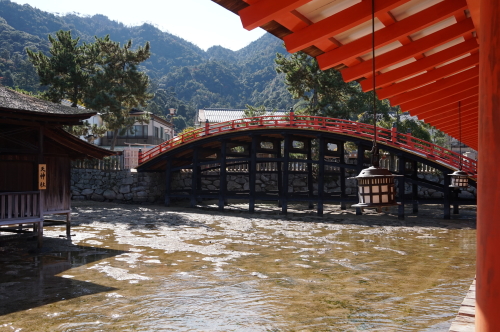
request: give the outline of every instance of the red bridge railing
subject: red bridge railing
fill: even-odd
[[[239,119],[220,123],[207,124],[203,127],[182,134],[162,143],[155,147],[139,155],[139,164],[149,161],[156,156],[180,145],[210,136],[233,131],[240,131],[263,128],[285,128],[312,129],[372,139],[374,135],[374,126],[367,124],[347,120],[313,116],[291,115],[273,115]],[[421,156],[426,159],[458,169],[461,163],[463,171],[473,177],[477,175],[477,161],[432,143],[414,137],[410,134],[397,133],[396,128],[390,129],[377,127],[377,142],[396,147]]]

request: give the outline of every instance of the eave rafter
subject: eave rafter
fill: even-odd
[[[392,106],[396,106],[428,95],[451,87],[469,79],[474,78],[478,80],[479,72],[479,67],[475,66],[458,74],[439,80],[431,84],[426,85],[414,90],[408,91],[392,97],[389,99]]]
[[[424,37],[413,42],[381,55],[377,56],[376,61],[376,72],[386,68],[416,56],[417,55],[428,51],[472,32],[474,28],[472,21],[473,20],[467,19],[450,26],[437,32]],[[348,82],[365,77],[371,73],[372,69],[372,61],[366,61],[355,66],[342,70],[342,75],[345,81]]]
[[[370,1],[362,1],[362,2],[346,9],[337,14],[335,14],[301,30],[284,37],[285,44],[288,52],[293,53],[304,49],[317,43],[353,28],[371,19],[372,10]],[[383,12],[387,12],[409,1],[410,0],[377,0],[375,7],[375,16]]]
[[[448,17],[452,16],[455,12],[464,10],[467,7],[466,0],[446,0],[405,19],[394,23],[382,29],[375,32],[376,49],[405,38],[409,42],[408,36],[416,32],[432,25]],[[369,53],[372,46],[371,34],[363,37],[317,57],[318,63],[321,69],[325,70],[339,65],[345,63],[346,59],[351,59]]]

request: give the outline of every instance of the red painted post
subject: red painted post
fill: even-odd
[[[289,119],[290,121],[290,125],[293,126],[295,120],[293,108],[292,110],[291,108],[290,113]]]
[[[391,140],[394,144],[395,143],[397,142],[397,127],[396,123],[394,123],[391,129]]]
[[[209,135],[209,124],[208,120],[206,120],[205,125],[205,136]]]
[[[500,327],[500,192],[500,175],[498,171],[500,166],[500,119],[499,115],[500,93],[500,2],[496,0],[480,0],[480,20],[478,32],[480,43],[479,109],[478,134],[478,160],[477,215],[477,253],[476,276],[476,323],[475,332],[489,332],[498,331]]]

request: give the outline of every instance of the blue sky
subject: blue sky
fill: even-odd
[[[111,19],[131,26],[140,25],[145,22],[153,24],[163,31],[169,32],[195,44],[205,50],[211,46],[218,45],[234,50],[241,49],[264,34],[263,30],[258,28],[250,32],[244,29],[238,16],[209,0],[141,0],[137,1],[127,0],[85,0],[81,1],[69,0],[10,0],[20,4],[27,4],[47,12],[63,14],[75,12],[84,15],[103,14]]]

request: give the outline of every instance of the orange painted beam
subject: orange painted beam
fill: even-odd
[[[479,71],[479,67],[477,66],[467,70],[455,75],[445,78],[439,80],[434,83],[426,85],[417,89],[399,94],[390,98],[390,102],[392,106],[400,105],[400,104],[411,101],[430,94],[435,92],[443,90],[467,80],[471,78],[476,78],[478,81]]]
[[[477,135],[478,127],[476,126],[462,131],[461,133],[457,131],[451,132],[445,132],[449,135],[457,139],[458,140],[460,140],[460,136],[462,137],[462,141],[467,138],[470,138],[477,137]]]
[[[500,119],[499,115],[500,95],[500,1],[496,0],[480,0],[480,26],[479,30],[480,50],[480,89],[478,139],[479,152],[477,197],[476,284],[475,331],[484,332],[498,332],[500,325],[500,191],[500,174],[499,170],[500,160]]]
[[[302,50],[319,42],[324,39],[337,35],[371,19],[372,8],[371,1],[362,1],[362,2],[348,8],[338,13],[324,19],[318,22],[292,34],[288,35],[283,38],[288,52],[293,53]],[[382,11],[387,12],[409,1],[410,0],[377,0],[375,3],[375,15]]]
[[[442,113],[458,109],[458,99],[456,105],[451,104],[451,105],[444,106],[437,109],[432,110],[418,113],[419,118],[424,117],[431,116],[437,113]],[[466,109],[470,109],[474,107],[477,107],[479,98],[478,96],[472,96],[472,97],[460,99],[461,104],[461,108],[462,110]],[[412,113],[417,114],[414,110]]]
[[[449,112],[458,112],[458,99],[456,102],[457,104],[450,104],[436,109],[423,112],[417,114],[417,113],[413,111],[412,114],[418,115],[419,119],[427,121],[431,121],[437,117],[439,117],[443,114],[449,114]],[[465,111],[478,107],[478,102],[479,98],[477,95],[472,97],[461,99],[461,109]]]
[[[472,38],[464,42],[423,58],[417,61],[376,76],[376,81],[377,87],[382,87],[402,80],[445,63],[449,61],[476,50],[480,47],[479,46],[476,40]],[[366,92],[373,90],[373,84],[372,80],[365,80],[361,82],[362,90]]]
[[[460,126],[458,116],[454,116],[456,117],[451,117],[446,120],[442,120],[438,121],[432,123],[433,126],[439,126],[446,129],[459,128]],[[462,127],[465,128],[471,124],[472,123],[476,123],[477,125],[478,117],[478,110],[476,107],[475,112],[475,114],[470,114],[466,116],[461,116]]]
[[[299,13],[295,10],[292,10],[292,11],[274,19],[277,22],[291,31],[298,31],[306,27],[311,24],[313,23],[308,20],[308,19]]]
[[[378,71],[413,57],[418,54],[423,53],[473,31],[475,29],[471,19],[467,19],[462,21],[424,37],[413,42],[381,55],[377,56],[376,61],[376,70]],[[372,61],[365,61],[356,66],[342,70],[342,74],[344,81],[349,82],[363,77],[372,72]]]
[[[446,0],[415,14],[375,32],[375,37],[376,49],[384,46],[421,30],[440,21],[458,11],[462,11],[467,8],[467,4],[465,0]],[[324,70],[337,66],[343,63],[345,64],[345,60],[360,56],[369,52],[372,47],[372,35],[368,35],[353,41],[334,50],[328,52],[317,57],[318,63],[321,69]]]
[[[462,82],[447,89],[442,90],[422,97],[400,105],[401,109],[405,111],[410,111],[417,108],[430,104],[434,104],[435,102],[462,91],[465,91],[473,87],[479,87],[479,82],[476,78],[472,78],[468,80],[463,82]]]
[[[265,24],[285,14],[289,13],[293,10],[313,0],[260,0],[241,10],[237,13],[240,17],[244,28],[248,30],[252,30]]]
[[[449,105],[458,104],[458,101],[465,99],[469,97],[476,96],[480,93],[478,87],[474,87],[469,89],[446,97],[433,103],[429,104],[419,107],[413,109],[416,114],[427,112]],[[401,109],[405,112],[407,110]]]
[[[451,131],[452,130],[456,130],[458,127],[458,132],[460,132],[460,128],[458,121],[453,122],[455,123],[447,123],[440,125],[442,124],[437,125],[441,127],[441,130]],[[476,128],[477,130],[478,125],[478,121],[476,117],[476,120],[469,120],[466,124],[462,123],[462,130],[464,134],[469,128]]]
[[[462,138],[467,137],[472,137],[477,136],[477,132],[478,128],[477,123],[476,126],[473,126],[465,129],[463,128],[461,132],[458,129],[450,131],[451,130],[446,131],[451,135],[452,135],[456,138],[459,138],[461,134],[462,136]]]
[[[480,1],[478,0],[467,0],[469,12],[472,19],[476,28],[477,33],[480,34]]]
[[[477,53],[472,55],[426,73],[399,83],[377,90],[378,99],[385,99],[419,87],[424,85],[452,75],[460,72],[479,63],[479,56]]]
[[[432,125],[450,122],[450,121],[454,121],[457,122],[459,117],[456,110],[452,111],[454,112],[441,113],[438,115],[440,116],[433,119],[427,119],[425,122]],[[462,120],[466,121],[473,120],[478,117],[478,107],[474,107],[465,111],[462,110],[462,115],[461,116]]]
[[[425,118],[425,122],[433,125],[437,123],[443,123],[454,119],[458,119],[458,108],[454,108],[456,109],[445,112],[434,114],[433,116],[429,116]],[[462,116],[465,120],[465,118],[470,119],[478,116],[478,104],[473,104],[469,107],[465,107],[461,109]]]

